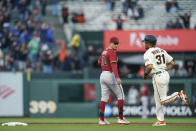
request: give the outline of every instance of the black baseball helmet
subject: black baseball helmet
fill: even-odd
[[[157,40],[155,36],[153,35],[146,35],[144,39],[143,41],[142,39],[142,42],[149,43],[153,44],[151,45],[156,45]]]

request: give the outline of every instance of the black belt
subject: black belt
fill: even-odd
[[[159,72],[153,73],[157,75],[162,73],[162,71],[157,71]]]

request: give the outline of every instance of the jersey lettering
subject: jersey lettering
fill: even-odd
[[[107,65],[107,62],[105,56],[103,54],[102,59],[102,65]]]
[[[163,64],[165,64],[165,57],[163,53],[162,55],[158,55],[156,56],[157,62],[158,65]]]

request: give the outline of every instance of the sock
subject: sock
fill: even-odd
[[[100,120],[104,121],[104,117],[105,107],[106,102],[102,101],[100,103]]]
[[[123,119],[123,112],[124,100],[118,100],[118,104],[119,116],[120,119]]]

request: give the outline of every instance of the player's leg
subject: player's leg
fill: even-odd
[[[106,122],[108,121],[104,119],[105,106],[107,101],[108,101],[109,96],[110,92],[108,87],[105,81],[105,80],[107,77],[108,76],[102,73],[100,77],[101,91],[101,96],[100,107],[98,108],[100,108],[99,112],[100,112],[99,116],[100,114],[100,119],[99,124],[105,124],[103,123],[108,124],[110,123],[108,122]]]
[[[153,81],[154,95],[155,102],[156,106],[156,114],[158,122],[157,120],[157,122],[153,124],[153,126],[157,126],[166,125],[164,118],[164,115],[162,106],[160,96],[159,90],[158,92],[157,88],[157,84],[154,83],[156,83],[154,79],[154,76],[152,80]]]
[[[169,76],[168,72],[164,71],[166,72],[164,72],[159,75],[155,77],[155,83],[157,88],[158,86],[157,90],[159,91],[161,102],[161,104],[171,104],[175,102],[175,101],[180,99],[179,92],[175,92],[169,96],[167,96],[168,85],[170,77]]]
[[[124,97],[124,92],[122,86],[123,85],[118,85],[116,81],[116,79],[114,75],[112,75],[112,86],[111,84],[110,88],[114,93],[116,96],[118,100],[117,106],[118,106],[119,115],[118,119],[118,123],[125,123],[123,124],[131,123],[123,117],[123,113],[124,101],[125,95]]]

